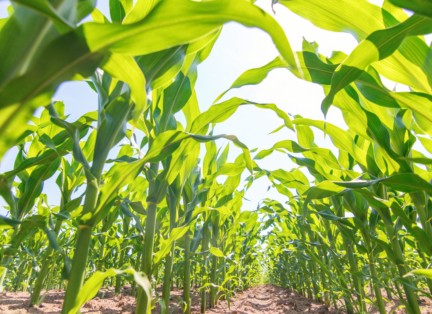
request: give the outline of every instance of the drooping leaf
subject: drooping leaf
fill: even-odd
[[[0,229],[8,229],[13,228],[18,225],[20,224],[20,222],[16,220],[11,219],[2,215],[0,215]]]
[[[131,268],[120,270],[111,268],[103,272],[98,271],[93,274],[84,284],[79,293],[76,299],[73,308],[67,314],[73,314],[78,313],[83,305],[88,301],[95,297],[98,292],[102,286],[104,281],[108,278],[116,276],[123,274],[129,274],[133,275],[135,280],[137,284],[141,286],[149,299],[151,301],[151,285],[147,277]],[[149,308],[145,313],[150,313]]]
[[[431,1],[425,0],[412,0],[408,1],[404,0],[390,0],[391,3],[397,6],[410,10],[419,14],[425,15],[429,17],[432,17],[432,3],[429,2]]]
[[[357,46],[347,59],[337,68],[333,76],[331,90],[322,103],[322,110],[325,115],[333,101],[335,95],[340,90],[352,82],[363,73],[367,66],[375,62],[386,58],[396,51],[406,37],[427,34],[432,32],[432,19],[422,16],[414,15],[404,22],[390,28],[376,31],[371,34]],[[430,91],[430,88],[425,89]]]

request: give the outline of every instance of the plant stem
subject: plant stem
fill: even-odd
[[[76,244],[72,266],[69,276],[69,280],[66,292],[63,306],[62,311],[63,314],[69,314],[69,312],[74,306],[78,295],[81,289],[82,285],[84,281],[85,273],[87,262],[92,231],[92,228],[88,226],[82,226],[78,231],[77,239]]]
[[[185,314],[190,314],[191,312],[191,298],[190,294],[191,280],[191,266],[190,245],[190,231],[188,230],[185,236],[185,262],[184,260],[185,265],[184,269],[183,294],[183,298],[186,304]]]
[[[169,314],[169,304],[170,294],[172,279],[172,270],[173,266],[174,254],[175,242],[173,242],[171,246],[170,254],[166,257],[165,262],[165,269],[162,294],[163,301],[166,307],[164,313],[165,314]],[[170,236],[172,230],[176,227],[177,221],[177,210],[179,197],[178,199],[177,194],[170,189],[167,199],[170,213]],[[175,187],[172,188],[175,189]]]
[[[40,294],[46,280],[48,273],[49,275],[50,264],[51,266],[50,260],[54,258],[53,257],[52,255],[54,250],[50,245],[47,249],[45,256],[42,263],[42,267],[39,274],[34,286],[30,301],[30,305],[34,305],[39,303]],[[61,228],[62,222],[63,221],[59,219],[56,223],[54,230],[54,231],[57,236]]]
[[[148,202],[147,213],[146,225],[146,229],[144,239],[144,248],[142,256],[141,268],[143,272],[147,275],[151,282],[152,261],[154,244],[154,239],[156,223],[156,217],[157,207],[156,203]],[[151,302],[142,288],[139,285],[138,292],[136,310],[135,314],[145,314],[150,313]]]

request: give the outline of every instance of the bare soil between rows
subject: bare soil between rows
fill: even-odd
[[[327,314],[345,313],[342,309],[328,308],[323,304],[308,299],[295,292],[272,285],[261,285],[246,290],[235,295],[232,299],[229,308],[226,300],[219,301],[216,307],[206,311],[206,313],[220,313],[243,314],[253,313],[276,314],[305,313]],[[33,307],[29,307],[29,294],[25,292],[6,292],[0,293],[0,313],[11,314],[37,313],[52,314],[60,313],[64,295],[64,291],[48,291],[44,297],[43,303],[39,306]],[[86,303],[82,309],[82,313],[93,314],[115,314],[119,313],[124,314],[134,313],[135,305],[135,298],[130,295],[130,288],[125,287],[121,294],[117,295],[110,289],[104,289],[93,299]],[[183,313],[180,305],[181,297],[181,290],[174,290],[171,294],[171,298],[170,313]],[[398,301],[392,300],[387,305],[388,313],[407,313]],[[421,298],[422,313],[427,314],[432,314],[432,301]],[[192,298],[192,313],[200,313],[200,303],[198,295],[195,293]],[[377,313],[379,312],[371,308],[367,313]],[[158,307],[152,313],[159,313]]]

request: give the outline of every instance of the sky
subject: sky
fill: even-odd
[[[279,55],[269,36],[259,29],[245,27],[234,22],[225,25],[208,59],[199,66],[196,90],[201,110],[207,109],[219,94],[226,90],[237,77],[247,69],[262,66]],[[320,107],[324,94],[320,86],[297,79],[288,70],[280,69],[272,71],[265,81],[258,85],[245,87],[229,92],[224,99],[235,96],[262,103],[275,103],[283,110],[293,115],[297,114],[314,119],[324,119]],[[278,117],[270,111],[247,106],[239,109],[229,120],[216,126],[214,134],[226,133],[235,135],[250,148],[268,149],[277,141],[295,138],[295,134],[288,130],[271,135],[268,134],[282,124]],[[348,53],[358,44],[352,35],[326,31],[316,28],[309,22],[295,15],[280,5],[276,5],[275,17],[285,30],[293,50],[301,50],[302,39],[318,42],[320,53],[329,56],[334,49]],[[61,85],[53,98],[65,101],[67,113],[71,122],[84,113],[97,109],[97,95],[83,82],[68,82]],[[247,193],[244,206],[247,210],[255,208],[262,198],[267,197],[283,201],[284,199],[274,190],[267,191],[269,183],[266,179],[259,179]],[[274,154],[258,164],[262,167],[271,170],[280,168],[289,170],[296,166],[283,154]],[[49,204],[59,203],[59,193],[53,179],[45,183],[44,192],[48,194]],[[9,151],[0,163],[0,173],[11,169],[17,151]],[[342,117],[338,109],[331,107],[326,120],[340,126],[345,126]],[[255,3],[272,14],[270,4],[272,0],[260,0]],[[97,7],[108,16],[108,1],[99,1]],[[317,142],[324,147],[331,147],[331,141],[317,135]],[[0,17],[6,16],[7,1],[0,1]],[[232,149],[232,158],[240,152]],[[0,199],[0,212],[4,211],[1,206],[4,202]],[[370,2],[381,4],[383,1],[375,0]]]

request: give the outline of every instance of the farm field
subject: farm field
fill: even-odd
[[[432,3],[424,0],[258,0],[13,0],[0,2],[0,313],[14,311],[37,313],[214,313],[401,313],[416,314],[432,312]]]
[[[259,285],[238,293],[232,300],[229,307],[226,300],[222,300],[213,308],[206,311],[209,313],[230,313],[234,314],[255,313],[281,313],[285,314],[304,313],[314,313],[318,314],[327,313],[346,313],[341,309],[335,309],[306,298],[290,290],[270,285]],[[3,313],[15,314],[32,313],[61,313],[61,302],[64,294],[59,291],[53,291],[47,293],[42,306],[37,306],[29,308],[30,294],[24,292],[16,293],[4,293],[0,302],[0,311]],[[135,299],[131,296],[129,287],[124,287],[120,295],[115,295],[114,291],[109,289],[104,289],[99,292],[98,296],[87,303],[82,309],[82,313],[104,314],[127,313],[134,313],[135,303]],[[173,290],[171,294],[170,304],[172,313],[183,313],[182,309],[177,302],[181,299],[181,290]],[[397,300],[393,300],[386,303],[386,310],[390,313],[406,313]],[[432,305],[429,299],[421,299],[421,313],[432,313]],[[192,313],[200,313],[199,296],[196,292],[193,293],[192,308]],[[371,313],[377,313],[376,309],[371,307],[368,312]],[[156,308],[153,312],[160,313],[160,308]]]

